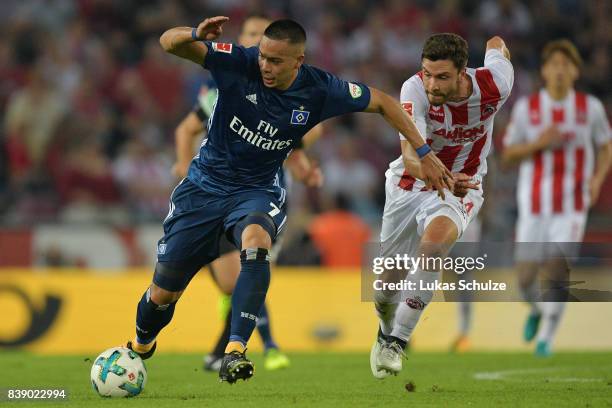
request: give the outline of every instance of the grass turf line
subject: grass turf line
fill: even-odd
[[[5,407],[146,407],[150,408],[203,407],[331,407],[432,406],[468,406],[472,407],[515,406],[612,406],[612,352],[559,353],[548,359],[539,359],[524,353],[469,353],[462,355],[439,353],[412,353],[404,364],[404,371],[399,375],[382,381],[374,379],[370,373],[368,355],[334,353],[290,354],[292,365],[288,370],[269,372],[263,369],[262,355],[251,355],[256,365],[255,377],[249,382],[241,382],[232,386],[219,383],[216,374],[201,372],[202,355],[192,354],[159,354],[147,361],[148,381],[144,393],[133,399],[102,399],[93,390],[89,381],[89,372],[95,356],[41,356],[20,352],[0,352],[0,387],[67,388],[69,393],[69,401],[57,402],[46,401],[1,403]],[[410,382],[416,386],[413,392],[406,391],[405,385]]]

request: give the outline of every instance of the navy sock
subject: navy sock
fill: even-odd
[[[241,271],[236,284],[232,297],[232,319],[230,341],[238,341],[246,345],[256,325],[257,318],[265,301],[265,297],[269,286],[270,278],[270,268],[268,250],[260,248],[258,249],[246,249],[241,251]]]
[[[155,339],[160,331],[171,321],[175,308],[176,302],[165,305],[156,305],[150,298],[150,287],[143,295],[137,307],[136,326],[136,333],[137,339],[140,344],[145,344],[149,343]]]
[[[232,312],[230,308],[226,317],[225,321],[225,325],[223,331],[218,339],[214,349],[212,353],[215,356],[219,357],[223,357],[230,335],[230,328],[231,326]]]
[[[261,309],[257,323],[257,328],[260,335],[264,344],[265,351],[266,350],[273,348],[279,349],[277,345],[274,341],[272,337],[269,317],[265,302]]]

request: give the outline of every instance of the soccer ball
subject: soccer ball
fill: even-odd
[[[141,393],[146,383],[147,378],[147,374],[145,366],[140,356],[131,350],[121,347],[115,347],[102,352],[96,359],[91,370],[91,382],[94,389],[101,397],[132,397]]]

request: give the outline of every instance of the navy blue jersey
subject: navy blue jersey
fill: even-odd
[[[214,81],[209,81],[207,92],[198,96],[198,101],[194,106],[192,110],[203,124],[206,125],[211,116],[215,106],[218,94],[218,90]],[[274,185],[283,189],[287,188],[285,169],[281,168],[278,172],[275,178]],[[304,148],[300,143],[299,148]],[[205,142],[206,138],[202,141]]]
[[[219,194],[230,194],[238,191],[255,190],[278,191],[276,175],[290,152],[310,129],[325,119],[351,112],[363,111],[369,105],[370,95],[368,87],[360,83],[344,81],[329,73],[305,64],[301,66],[296,79],[288,89],[283,91],[266,87],[263,83],[258,65],[259,47],[246,48],[232,44],[204,42],[209,50],[203,66],[211,72],[219,90],[216,104],[208,125],[208,138],[190,167],[188,178],[208,192]]]

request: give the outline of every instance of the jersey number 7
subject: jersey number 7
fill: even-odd
[[[274,217],[280,213],[281,211],[274,203],[270,202],[270,206],[273,208],[267,213],[272,217]]]

